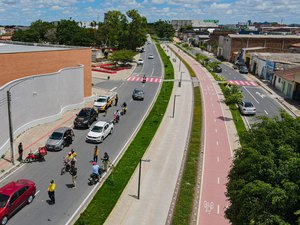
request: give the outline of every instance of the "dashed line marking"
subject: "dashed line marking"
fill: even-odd
[[[220,184],[220,177],[217,177],[217,183]]]
[[[265,109],[264,111],[268,116],[268,113]]]
[[[220,160],[218,156],[217,158],[217,162],[221,161]]]
[[[216,145],[219,146],[219,142],[217,141],[216,140]]]
[[[217,205],[217,214],[220,214],[220,207],[221,206]]]
[[[218,131],[216,128],[215,130],[216,134]]]

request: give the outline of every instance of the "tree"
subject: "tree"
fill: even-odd
[[[274,119],[262,117],[262,122],[254,125],[251,130],[240,137],[244,143],[241,148],[236,150],[233,165],[228,175],[229,181],[227,184],[227,196],[231,203],[229,207],[226,211],[226,216],[233,225],[264,224],[280,225],[297,224],[299,220],[300,198],[300,118],[293,118],[283,111],[280,116]]]
[[[78,45],[74,40],[74,38],[75,36],[78,41],[78,37],[76,37],[76,34],[81,31],[79,30],[81,29],[78,25],[76,21],[72,20],[63,20],[59,21],[57,26],[57,30],[56,32],[59,44],[72,45]]]
[[[55,27],[54,26],[54,25],[48,22],[42,21],[43,20],[38,20],[32,23],[31,24],[30,29],[31,29],[38,33],[38,36],[39,42],[42,42],[46,40],[46,38],[45,36],[48,30]]]
[[[237,104],[241,102],[243,98],[243,95],[241,91],[237,85],[228,85],[223,89],[224,91],[225,99],[225,103],[228,105]]]
[[[118,50],[120,51],[116,51],[108,58],[111,60],[117,63],[118,62],[122,62],[122,64],[126,64],[128,62],[132,61],[136,53],[134,51],[128,50]]]
[[[52,44],[56,44],[58,43],[58,39],[56,33],[56,28],[52,28],[48,30],[47,31],[45,35],[45,41],[50,42]]]
[[[159,20],[153,24],[154,31],[156,35],[160,38],[165,38],[172,39],[174,37],[175,31],[175,30],[171,24],[166,21],[163,21]]]

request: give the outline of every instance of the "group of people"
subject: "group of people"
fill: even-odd
[[[122,105],[122,109],[121,110],[117,109],[114,113],[114,120],[112,120],[116,123],[118,123],[120,119],[120,116],[126,114],[127,110],[127,104],[125,101]]]
[[[99,182],[103,172],[107,171],[109,166],[110,161],[109,160],[109,156],[107,152],[104,153],[103,158],[101,158],[103,165],[103,169],[97,164],[98,160],[99,150],[98,146],[96,145],[94,149],[94,151],[92,163],[92,174],[98,177]],[[67,155],[64,160],[70,167],[69,172],[72,177],[73,188],[76,188],[77,170],[76,164],[77,158],[76,160],[77,153],[72,149]],[[51,204],[55,204],[55,192],[56,186],[53,179],[52,181],[51,179],[48,189],[48,195],[50,200],[49,203]]]

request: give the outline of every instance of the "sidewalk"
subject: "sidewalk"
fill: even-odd
[[[176,185],[185,153],[191,125],[193,105],[193,91],[192,82],[182,82],[181,88],[178,87],[178,83],[175,81],[172,96],[161,124],[155,136],[145,154],[143,159],[150,159],[150,162],[142,162],[141,188],[140,199],[137,199],[138,183],[138,167],[128,183],[115,207],[106,221],[105,225],[129,225],[156,224],[158,225],[165,224],[168,219],[169,211],[171,206]],[[179,59],[175,63],[171,60],[174,66],[175,78],[178,80],[180,76],[179,67]],[[181,71],[184,71],[182,80],[190,80],[188,72],[184,65],[181,65]],[[172,119],[173,109],[173,95],[181,95],[176,98],[176,106],[175,115]],[[169,50],[167,54],[172,54]]]
[[[80,109],[66,111],[61,118],[55,121],[48,123],[40,125],[34,127],[29,129],[17,137],[14,141],[15,162],[15,166],[12,165],[11,160],[11,151],[9,150],[1,157],[0,162],[0,177],[5,176],[13,171],[23,163],[18,162],[18,144],[22,141],[24,150],[23,155],[23,159],[27,156],[30,151],[34,152],[37,151],[38,147],[44,146],[48,138],[53,131],[58,128],[64,126],[68,127],[72,127],[74,118],[76,114]],[[135,68],[135,64],[134,62],[132,68],[126,70],[118,71],[117,74],[113,74],[115,80],[123,80],[130,76],[133,72]],[[103,79],[107,79],[107,74],[98,72],[92,72],[92,79],[96,78]],[[100,95],[104,90],[97,88],[93,88],[92,92],[94,96]],[[86,102],[84,106],[92,106],[93,104],[90,99],[90,102]],[[99,82],[99,80],[96,81]]]

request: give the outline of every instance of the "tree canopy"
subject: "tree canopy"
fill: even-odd
[[[280,117],[274,119],[263,117],[261,123],[256,123],[250,131],[241,136],[244,144],[240,149],[236,150],[235,156],[232,167],[228,176],[229,180],[227,186],[227,196],[231,204],[225,213],[233,225],[266,224],[278,225],[299,224],[300,202],[300,128],[300,118],[294,119],[286,113],[282,112]]]
[[[108,58],[111,60],[117,62],[123,62],[121,63],[126,64],[128,62],[132,61],[134,56],[135,56],[136,53],[134,51],[128,50],[118,50],[120,51],[116,51]]]

